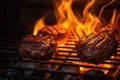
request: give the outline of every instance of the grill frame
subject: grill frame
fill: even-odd
[[[66,45],[67,46],[58,46],[58,48],[63,48],[72,49],[71,51],[63,50],[58,50],[57,54],[52,58],[51,59],[50,61],[33,60],[31,60],[21,59],[21,55],[19,54],[18,47],[20,43],[30,43],[28,42],[24,42],[21,40],[10,40],[0,41],[0,54],[6,53],[9,54],[14,55],[14,59],[13,57],[11,58],[7,58],[10,56],[6,57],[7,56],[0,58],[0,64],[2,61],[3,65],[0,65],[0,76],[2,77],[6,77],[10,78],[11,77],[24,79],[35,80],[47,80],[52,77],[51,76],[51,75],[58,74],[58,75],[61,74],[77,75],[85,77],[90,76],[90,75],[83,74],[79,73],[75,73],[59,71],[58,68],[61,66],[65,66],[63,65],[67,66],[80,67],[92,68],[93,70],[94,68],[98,69],[109,70],[109,72],[104,76],[92,76],[94,77],[98,77],[96,78],[103,77],[104,79],[111,80],[116,80],[119,74],[120,69],[119,67],[120,63],[120,59],[115,59],[117,58],[111,59],[111,58],[107,60],[116,61],[114,62],[103,62],[100,64],[111,64],[114,66],[111,68],[107,68],[96,66],[88,66],[80,64],[79,65],[77,64],[69,64],[64,62],[74,61],[81,62],[86,62],[84,61],[79,60],[79,58],[75,55],[71,55],[72,53],[76,54],[75,49],[75,47],[71,47],[70,45],[74,46],[76,44],[70,44],[69,42],[73,41],[73,40],[75,41],[73,37],[72,39],[70,39]],[[48,75],[43,78],[38,78],[30,77],[18,76],[10,75],[2,74],[8,69],[13,69],[20,70],[33,71],[49,73]],[[23,68],[15,67],[12,65],[18,62],[20,62],[35,63],[46,64],[55,65],[55,67],[51,70],[41,70],[33,68]],[[120,57],[120,52],[119,54],[120,50],[119,51],[120,47],[120,40],[118,43],[118,47],[117,54],[113,54],[115,55],[113,56]],[[64,53],[68,53],[67,55],[61,54],[58,53],[62,53],[60,52]],[[74,59],[71,59],[72,58]]]

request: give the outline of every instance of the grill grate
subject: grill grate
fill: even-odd
[[[119,43],[118,46],[117,54],[111,55],[113,56],[109,59],[105,61],[100,63],[102,65],[106,64],[111,65],[113,66],[111,67],[100,66],[98,65],[92,64],[92,65],[82,60],[79,60],[79,59],[76,54],[75,47],[75,43],[72,41],[76,41],[72,38],[71,38],[66,45],[62,46],[58,46],[58,53],[50,60],[45,61],[43,60],[39,60],[35,59],[33,60],[22,58],[20,54],[19,53],[18,49],[19,43],[24,42],[20,40],[11,40],[1,41],[0,44],[0,79],[6,80],[12,80],[12,79],[16,80],[20,79],[37,80],[59,80],[54,78],[57,76],[58,78],[58,75],[69,75],[76,76],[89,77],[87,76],[101,78],[104,80],[112,80],[114,77],[116,73],[116,71],[119,72],[118,69],[118,68],[120,64],[120,42],[117,43]],[[64,71],[60,70],[61,66],[68,66],[72,67],[77,68],[81,67],[87,69],[93,69],[105,71],[103,70],[109,70],[106,74],[101,76],[102,75],[90,75],[84,74],[84,71],[81,71],[81,69],[76,72]],[[38,76],[32,75],[34,76],[30,76],[31,73],[35,72],[36,72]],[[23,66],[21,68],[20,65],[26,65],[30,67]],[[45,68],[40,68],[41,66],[40,65],[47,67]],[[77,80],[78,79],[74,79],[72,80]],[[42,74],[44,75],[39,75]],[[71,80],[73,79],[69,79]]]

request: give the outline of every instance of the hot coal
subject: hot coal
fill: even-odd
[[[82,80],[82,77],[80,76],[73,75],[67,74],[55,74],[52,80]],[[62,72],[66,72],[75,73],[79,73],[79,67],[75,67],[66,65],[61,65],[59,69],[58,70]],[[74,63],[68,62],[65,63],[72,64]]]
[[[24,57],[30,58],[33,59],[38,59],[47,60],[51,59],[52,56],[56,53],[56,49],[57,45],[55,41],[52,36],[46,35],[40,35],[32,36],[34,35],[29,35],[23,38],[23,42],[24,42],[26,43],[21,43],[19,47],[20,54]]]
[[[95,79],[100,80],[108,80],[103,76],[106,76],[103,71],[99,70],[92,69],[94,70],[90,70],[84,73],[85,76],[83,76],[83,80],[97,80]]]
[[[91,34],[89,34],[89,35],[82,38],[81,39],[81,40],[76,43],[76,49],[78,56],[80,59],[91,63],[95,63],[97,64],[109,58],[110,58],[111,55],[117,52],[117,42],[114,37],[113,31],[102,31],[101,33]]]

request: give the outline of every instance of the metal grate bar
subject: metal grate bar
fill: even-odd
[[[0,58],[0,62],[2,62],[7,63],[12,62],[13,65],[14,62],[14,64],[18,62],[33,63],[48,64],[52,65],[56,65],[58,67],[56,68],[50,69],[46,70],[46,69],[41,70],[36,68],[28,68],[16,67],[12,65],[9,66],[4,65],[0,65],[0,69],[15,69],[23,71],[35,71],[40,72],[49,73],[48,77],[43,79],[39,78],[31,78],[31,80],[46,80],[50,78],[52,76],[50,75],[58,74],[62,74],[77,75],[88,76],[90,75],[85,75],[80,73],[76,73],[66,72],[60,71],[57,69],[61,66],[65,66],[80,67],[95,69],[99,69],[106,70],[115,71],[116,69],[116,67],[109,68],[105,67],[101,67],[96,65],[96,66],[91,65],[77,64],[69,64],[65,62],[74,62],[78,63],[76,62],[82,63],[80,62],[86,63],[86,61],[84,60],[80,60],[77,55],[76,52],[75,48],[75,44],[69,42],[73,40],[72,38],[65,46],[58,46],[59,49],[57,54],[52,58],[50,58],[52,59],[47,61],[39,60],[29,60],[21,59],[20,57],[22,56],[18,55],[18,58],[15,59],[11,58]],[[15,54],[19,54],[17,47],[19,46],[19,43],[32,43],[30,42],[22,42],[21,40],[17,41],[11,40],[10,42],[9,40],[7,41],[0,42],[1,46],[0,47],[0,54],[5,54],[3,53],[11,54],[9,53]],[[113,55],[115,58],[106,59],[110,61],[106,61],[99,63],[101,64],[107,64],[111,65],[116,66],[120,65],[120,59],[115,57],[120,57],[120,54],[115,54]],[[31,77],[17,76],[16,77],[17,78],[28,79]],[[9,77],[14,77],[13,75],[4,75],[0,74],[0,76],[4,77],[8,76]],[[110,78],[107,80],[111,80],[111,79],[110,75],[109,77],[106,78]],[[120,52],[120,50],[117,50],[117,52]],[[106,76],[102,76],[102,77],[106,77],[107,75]],[[18,59],[19,57],[20,59]],[[120,43],[119,44],[120,46]]]

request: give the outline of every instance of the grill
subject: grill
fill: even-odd
[[[76,54],[75,45],[76,40],[74,36],[70,35],[69,41],[63,46],[58,46],[58,50],[57,54],[53,56],[50,60],[45,60],[33,59],[23,58],[20,54],[18,48],[20,43],[30,43],[28,42],[23,42],[21,38],[20,40],[19,38],[29,34],[33,31],[33,27],[32,27],[36,21],[37,20],[46,13],[48,13],[47,20],[45,21],[49,24],[54,24],[56,20],[54,20],[53,13],[53,6],[54,8],[52,1],[57,1],[55,0],[19,0],[15,2],[16,1],[6,1],[6,0],[2,2],[4,3],[0,3],[0,9],[1,13],[0,14],[1,18],[0,19],[1,27],[0,31],[2,35],[3,34],[0,39],[0,80],[82,80],[80,79],[82,76],[83,80],[91,80],[95,79],[96,80],[96,78],[102,80],[117,80],[119,75],[120,75],[120,41],[118,41],[118,45],[117,54],[113,54],[111,58],[110,58],[105,61],[95,65],[96,64],[87,63],[86,61],[82,60],[79,59]],[[119,0],[115,0],[115,2],[110,6],[108,6],[106,11],[103,16],[104,17],[109,21],[109,17],[110,17],[113,12],[112,8],[116,7],[118,9],[118,13],[120,13],[119,10],[120,1]],[[83,1],[81,2],[83,3],[76,2],[78,3],[73,3],[73,9],[80,11],[79,7],[80,7],[82,11],[84,9],[83,2],[85,5],[84,1],[80,0],[75,0],[78,1]],[[89,70],[94,70],[99,72],[99,70],[105,73],[105,75],[95,75],[87,74],[85,73]],[[97,10],[102,6],[105,4],[100,4],[98,7],[97,3],[95,8],[99,8]],[[5,38],[10,38],[10,40],[4,39]],[[111,14],[107,14],[110,12]],[[77,68],[77,71],[73,71],[76,70]],[[16,39],[11,39],[14,38]]]
[[[56,55],[54,56],[49,60],[40,60],[36,59],[32,60],[30,59],[24,58],[19,54],[18,47],[20,43],[28,43],[23,41],[19,39],[20,40],[8,40],[0,41],[0,56],[1,54],[0,63],[0,80],[37,80],[67,80],[69,79],[62,79],[65,78],[65,75],[72,77],[70,76],[76,77],[76,79],[69,78],[71,79],[68,80],[80,80],[80,77],[87,78],[87,77],[91,80],[92,80],[93,76],[96,80],[96,78],[104,80],[117,80],[119,74],[120,68],[119,69],[120,61],[120,41],[118,41],[118,45],[117,54],[112,55],[112,57],[105,61],[100,63],[100,65],[91,64],[79,59],[76,54],[75,48],[75,44],[76,40],[75,40],[74,36],[71,35],[71,36],[68,42],[63,46],[58,46],[58,51]],[[108,71],[104,74],[106,75],[94,75],[86,74],[84,73],[88,70],[93,70]],[[66,66],[73,67],[69,69],[71,69],[75,68],[79,69],[78,72],[70,71],[69,70],[67,71],[61,70],[61,66],[62,67],[66,68],[63,66]],[[110,65],[113,67],[99,66],[101,65]],[[83,69],[85,70],[82,70]]]

